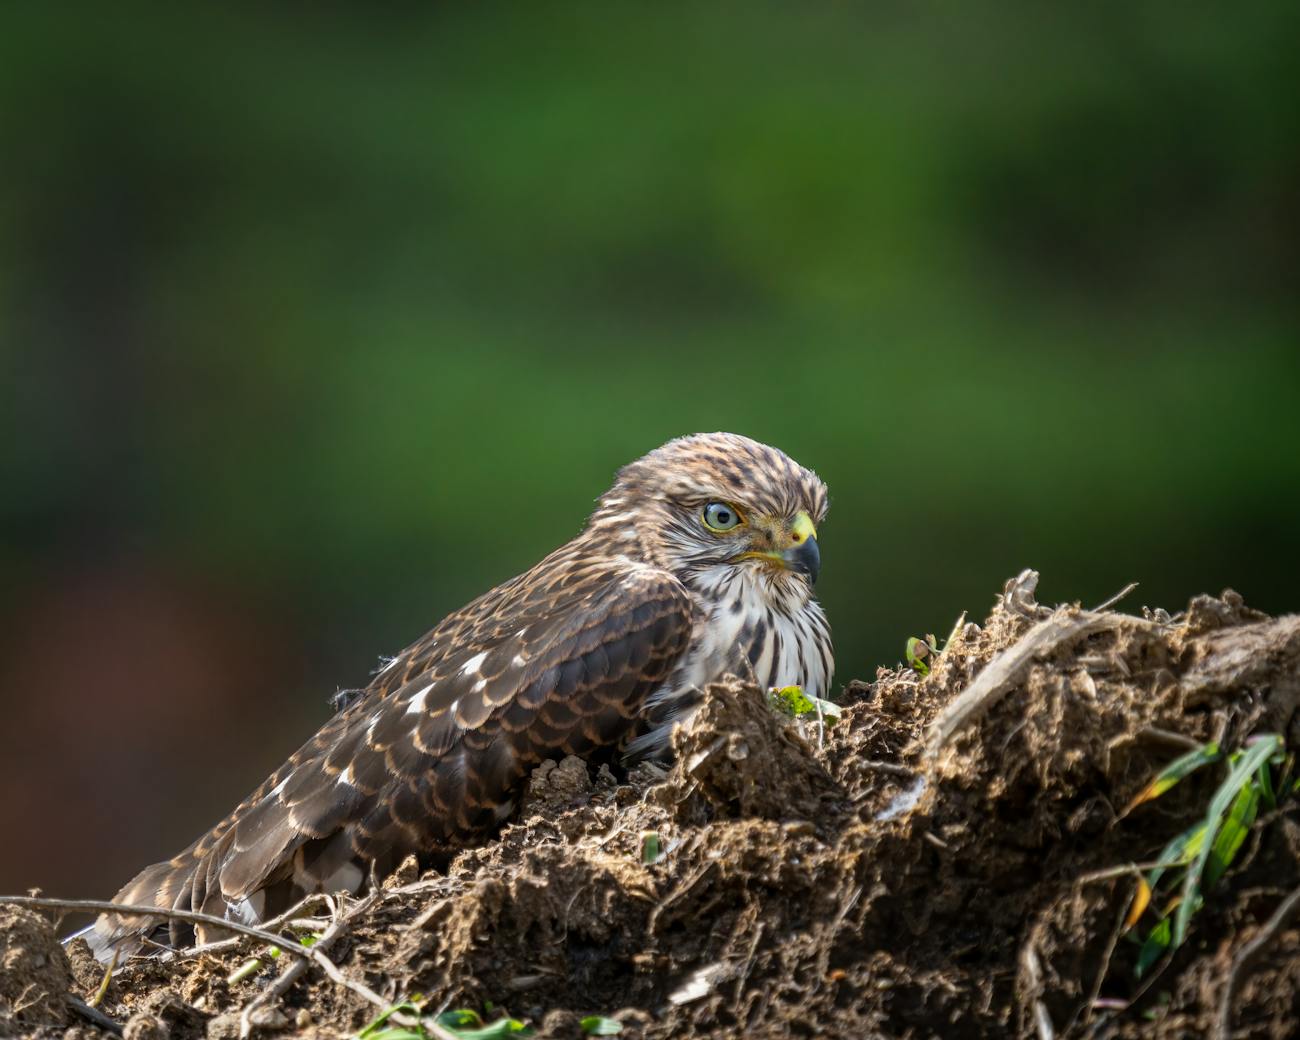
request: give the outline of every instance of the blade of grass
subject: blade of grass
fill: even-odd
[[[1260,765],[1257,775],[1256,785],[1266,809],[1271,810],[1275,809],[1277,805],[1276,791],[1272,779],[1272,763],[1266,761]]]
[[[1203,841],[1184,878],[1182,899],[1174,918],[1171,942],[1174,949],[1179,947],[1185,939],[1191,916],[1199,904],[1202,881],[1208,860],[1224,816],[1241,790],[1261,764],[1277,753],[1281,746],[1281,739],[1275,733],[1258,740],[1244,751],[1232,767],[1228,776],[1216,791],[1205,818],[1207,840]]]
[[[358,1035],[358,1040],[394,1040],[393,1035],[394,1029],[380,1030],[391,1016],[400,1013],[408,1013],[418,1016],[421,1012],[421,1005],[409,1000],[389,1006],[367,1025]],[[404,1031],[410,1034],[410,1029]]]
[[[1153,888],[1168,869],[1173,865],[1182,866],[1187,864],[1196,856],[1205,837],[1206,823],[1202,820],[1193,825],[1170,841],[1157,858],[1157,862],[1162,865],[1153,868],[1146,876],[1147,883]]]
[[[1214,886],[1226,871],[1240,849],[1256,817],[1261,793],[1256,781],[1252,778],[1238,793],[1212,845],[1206,867],[1204,888],[1208,890]],[[1261,768],[1267,770],[1269,764],[1265,763]]]
[[[1148,935],[1139,952],[1135,968],[1135,974],[1139,979],[1168,949],[1170,944],[1171,924],[1169,918],[1164,918],[1153,927]]]
[[[1124,809],[1120,816],[1126,816],[1141,804],[1159,797],[1188,775],[1205,765],[1219,760],[1223,755],[1217,742],[1210,742],[1202,747],[1186,753],[1167,765]]]

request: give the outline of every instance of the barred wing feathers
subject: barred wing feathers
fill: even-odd
[[[255,920],[272,916],[309,891],[358,887],[369,861],[386,870],[406,855],[449,851],[489,834],[513,811],[522,782],[540,761],[617,744],[632,732],[646,695],[665,679],[685,649],[692,629],[691,601],[684,587],[667,571],[634,564],[581,561],[560,550],[531,571],[500,586],[448,618],[384,669],[357,700],[335,716],[233,812],[176,858],[145,869],[115,897],[118,902],[194,910]],[[96,924],[91,943],[104,952],[120,939],[148,932],[160,923],[105,914]],[[188,931],[171,926],[170,942],[185,941]]]

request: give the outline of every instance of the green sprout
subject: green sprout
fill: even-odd
[[[421,1023],[424,1004],[423,998],[416,996],[388,1007],[358,1034],[356,1040],[432,1040],[433,1034]],[[470,1009],[457,1009],[439,1014],[434,1021],[441,1031],[451,1034],[461,1040],[507,1040],[511,1037],[527,1037],[532,1031],[524,1022],[505,1016],[486,1024],[479,1013]],[[391,1018],[399,1013],[416,1019],[418,1023],[412,1026],[387,1024]]]
[[[660,861],[665,855],[659,833],[652,830],[642,831],[640,836],[641,862],[645,865],[652,865]]]
[[[930,660],[937,656],[939,652],[936,636],[931,633],[926,636],[924,640],[916,637],[910,637],[907,641],[905,649],[906,659],[909,666],[922,676],[928,675],[931,669]]]
[[[1203,906],[1206,894],[1218,884],[1242,848],[1262,802],[1266,810],[1276,806],[1279,794],[1290,795],[1297,789],[1291,778],[1294,757],[1285,755],[1281,736],[1274,733],[1256,737],[1244,748],[1227,756],[1228,770],[1201,819],[1170,841],[1157,857],[1157,865],[1140,878],[1125,924],[1131,932],[1153,903],[1158,907],[1156,922],[1145,932],[1134,971],[1139,978],[1163,957],[1176,951],[1186,939],[1192,918]],[[1125,812],[1161,796],[1187,775],[1224,757],[1213,741],[1178,758],[1158,774],[1132,801]]]
[[[582,1018],[579,1025],[586,1036],[613,1036],[619,1034],[622,1030],[622,1025],[617,1020],[601,1016],[593,1015]]]
[[[929,633],[924,638],[910,637],[905,644],[905,654],[908,666],[923,677],[929,674],[932,668],[932,662],[942,653],[935,633]],[[961,633],[965,625],[967,616],[964,611],[956,620],[944,642],[943,649],[947,648]]]
[[[777,711],[797,719],[812,717],[822,720],[828,725],[832,724],[841,717],[841,708],[833,702],[805,694],[800,686],[794,685],[773,689],[769,695],[769,700]]]

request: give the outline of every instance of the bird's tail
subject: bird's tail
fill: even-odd
[[[108,962],[116,955],[119,961],[149,947],[160,949],[193,944],[195,936],[193,925],[160,916],[134,913],[102,913],[92,925],[77,934],[84,937],[98,960]],[[180,863],[173,860],[151,865],[143,870],[113,897],[113,902],[131,906],[157,907],[162,910],[190,910],[196,864],[193,860]]]

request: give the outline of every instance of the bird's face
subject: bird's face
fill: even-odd
[[[741,577],[753,579],[775,594],[806,600],[821,570],[817,528],[827,510],[826,488],[818,477],[776,449],[734,434],[706,434],[674,440],[625,468],[593,518],[593,524],[610,530],[624,524],[635,530],[638,543],[652,561],[674,572],[689,585]]]
[[[804,578],[810,585],[816,582],[820,569],[820,555],[815,524],[805,508],[792,514],[763,512],[759,507],[742,505],[736,500],[717,497],[677,504],[670,531],[678,569],[728,567],[755,569],[772,580],[784,580],[786,574]]]

